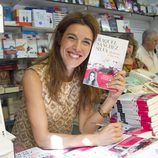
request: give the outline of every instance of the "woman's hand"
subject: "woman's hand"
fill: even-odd
[[[108,97],[113,98],[111,99],[117,100],[120,95],[121,95],[125,88],[125,77],[126,73],[125,71],[121,71],[119,72],[115,75],[114,76],[110,82],[109,82],[107,86],[109,87],[107,88],[111,88],[115,90],[109,91]]]
[[[110,145],[118,142],[122,140],[123,138],[123,124],[120,122],[116,122],[118,123],[111,123],[105,127],[101,129],[102,130],[97,133],[98,135],[98,141],[97,145]]]

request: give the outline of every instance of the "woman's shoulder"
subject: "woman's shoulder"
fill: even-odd
[[[46,67],[47,67],[45,63],[41,63],[39,64],[35,64],[27,68],[27,70],[33,70],[39,73],[40,72],[41,72],[45,71]]]

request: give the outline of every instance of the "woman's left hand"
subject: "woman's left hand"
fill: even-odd
[[[108,88],[111,88],[115,90],[109,91],[108,97],[113,98],[111,99],[117,100],[120,95],[121,95],[125,88],[125,77],[126,73],[125,71],[121,71],[116,74],[114,76],[110,82],[108,84]]]

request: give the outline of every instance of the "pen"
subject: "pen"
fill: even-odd
[[[105,127],[107,124],[96,123],[96,126],[103,127]]]

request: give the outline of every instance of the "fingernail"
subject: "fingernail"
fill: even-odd
[[[108,83],[106,83],[106,87],[108,87]]]

